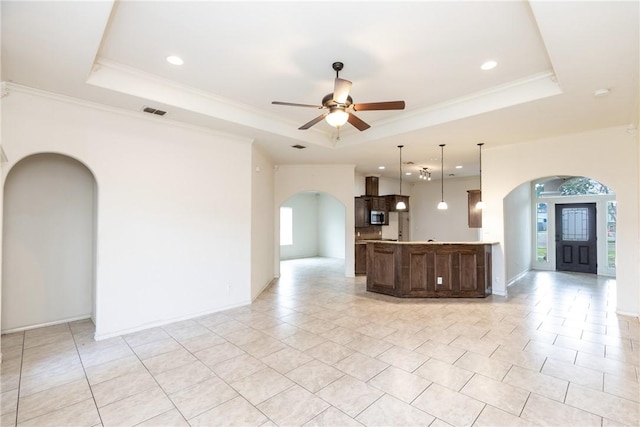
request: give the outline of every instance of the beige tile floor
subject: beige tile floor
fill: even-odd
[[[128,426],[303,425],[310,426],[391,425],[414,426],[521,426],[526,425],[581,426],[639,426],[640,391],[638,382],[640,333],[638,319],[615,315],[615,280],[588,275],[532,271],[510,289],[510,298],[426,300],[401,300],[364,292],[364,278],[343,278],[340,260],[316,258],[283,262],[281,279],[259,297],[252,305],[97,342],[92,339],[94,327],[90,321],[81,321],[2,336],[1,426]]]

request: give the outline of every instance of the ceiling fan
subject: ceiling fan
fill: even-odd
[[[332,126],[338,128],[348,122],[362,132],[371,126],[353,114],[356,111],[379,110],[401,110],[405,108],[405,101],[399,101],[378,102],[370,103],[358,103],[354,104],[352,97],[348,95],[353,82],[339,78],[339,73],[345,65],[341,62],[334,62],[331,67],[336,71],[336,75],[333,93],[327,94],[322,100],[322,105],[315,105],[273,101],[272,104],[279,105],[305,107],[327,110],[322,114],[314,119],[298,128],[304,130],[308,129],[326,118],[327,122]]]

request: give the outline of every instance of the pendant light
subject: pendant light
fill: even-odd
[[[444,150],[445,144],[440,144],[441,150],[441,201],[437,204],[437,209],[441,210],[445,210],[449,208],[447,204],[444,200]]]
[[[403,145],[398,145],[399,150],[400,154],[399,156],[400,160],[399,162],[400,164],[400,193],[398,194],[402,195],[402,151]],[[402,199],[401,199],[397,202],[396,206],[396,210],[404,210],[406,209],[406,205]]]
[[[478,143],[479,149],[479,161],[480,183],[480,199],[477,203],[475,207],[478,210],[482,210],[485,206],[485,205],[482,199],[482,147],[485,143]]]

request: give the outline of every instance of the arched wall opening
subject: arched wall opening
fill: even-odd
[[[566,270],[556,265],[556,236],[561,232],[556,223],[556,206],[577,206],[587,204],[593,205],[595,209],[594,228],[586,231],[596,242],[594,249],[597,254],[595,260],[598,275],[615,276],[615,263],[616,245],[615,234],[610,234],[615,227],[615,217],[611,219],[611,207],[615,209],[616,199],[615,193],[572,195],[564,194],[559,191],[539,191],[541,183],[556,183],[555,188],[561,183],[567,181],[567,177],[542,177],[522,183],[507,194],[503,201],[504,233],[504,259],[508,286],[531,269],[538,270]]]
[[[286,201],[297,194],[309,192],[326,194],[340,203],[344,208],[344,239],[342,243],[344,248],[345,277],[354,277],[354,246],[355,242],[354,221],[354,200],[355,174],[353,165],[279,165],[275,167],[274,180],[274,205],[275,209],[274,222],[275,237],[274,246],[274,277],[280,277],[280,216],[279,209]]]
[[[95,319],[95,292],[97,185],[93,173],[82,163],[65,155],[50,153],[42,153],[28,156],[16,163],[9,171],[4,184],[2,260],[2,332],[8,332],[87,318]]]
[[[345,259],[345,206],[337,199],[329,194],[322,192],[302,192],[294,195],[286,200],[280,207],[280,260],[314,257],[321,257]]]
[[[640,250],[637,243],[640,237],[639,194],[638,145],[637,136],[627,133],[625,127],[615,127],[515,144],[486,148],[483,153],[483,196],[486,206],[483,210],[482,240],[496,242],[493,253],[493,292],[498,295],[506,295],[509,280],[506,259],[508,247],[505,231],[506,222],[504,204],[509,193],[526,183],[548,176],[585,176],[590,177],[616,190],[617,214],[617,227],[626,231],[617,235],[616,279],[617,289],[617,300],[616,309],[619,314],[637,316],[640,311],[640,273],[638,269]]]

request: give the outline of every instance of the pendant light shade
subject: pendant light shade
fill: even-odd
[[[402,151],[403,145],[398,145],[399,151],[399,156],[400,176],[400,190],[399,194],[402,195]],[[396,210],[405,210],[406,208],[406,204],[401,200],[397,202],[396,206]]]
[[[485,205],[482,199],[482,147],[485,143],[478,143],[479,149],[479,161],[480,183],[480,199],[476,204],[475,209],[480,210],[484,209]]]
[[[441,201],[437,204],[437,209],[441,210],[445,210],[449,208],[447,204],[444,200],[444,150],[445,144],[440,144],[441,150]]]

